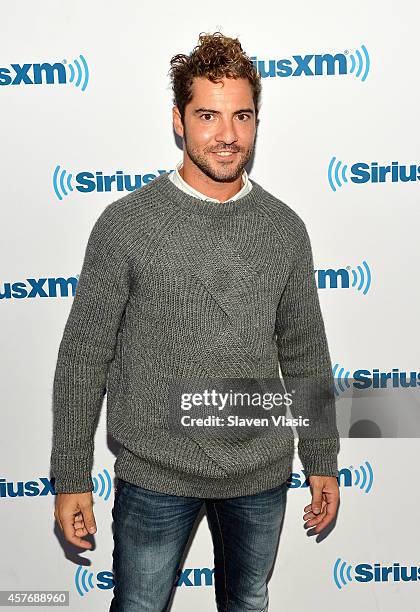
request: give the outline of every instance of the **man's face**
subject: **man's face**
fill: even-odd
[[[246,164],[252,155],[256,132],[256,118],[251,86],[248,79],[223,78],[220,83],[213,83],[205,77],[195,77],[192,86],[192,100],[186,105],[183,125],[175,106],[174,113],[174,123],[176,131],[184,140],[184,151],[191,161],[208,177],[215,181],[224,182],[234,181],[241,175]]]

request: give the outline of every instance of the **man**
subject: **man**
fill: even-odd
[[[94,429],[105,391],[107,395],[107,429],[122,446],[115,463],[117,483],[113,513],[115,530],[113,611],[158,611],[167,609],[183,552],[200,508],[205,504],[214,545],[216,603],[220,611],[268,610],[267,576],[272,566],[285,508],[287,485],[294,453],[293,433],[244,436],[241,432],[211,436],[198,427],[187,433],[173,424],[179,414],[170,402],[177,380],[276,380],[279,363],[287,388],[304,386],[303,379],[332,382],[331,365],[315,282],[311,247],[304,222],[291,208],[248,178],[245,167],[253,152],[259,113],[260,77],[238,41],[218,33],[200,35],[198,44],[189,56],[178,54],[171,59],[171,76],[174,94],[173,126],[183,141],[183,158],[172,175],[163,174],[150,183],[108,205],[97,220],[90,235],[76,292],[60,346],[54,381],[54,421],[51,460],[57,494],[55,516],[68,541],[83,548],[92,548],[82,537],[97,530],[92,509],[92,469]],[[305,526],[318,533],[333,521],[338,507],[337,460],[339,440],[334,418],[334,398],[323,394],[322,417],[308,398],[314,436],[300,433],[298,451],[310,483],[313,500],[304,509]],[[320,422],[328,424],[322,436]]]

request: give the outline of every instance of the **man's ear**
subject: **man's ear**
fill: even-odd
[[[177,106],[173,106],[172,112],[173,120],[173,126],[175,131],[177,135],[183,138],[184,134],[184,129],[182,121],[180,112]]]

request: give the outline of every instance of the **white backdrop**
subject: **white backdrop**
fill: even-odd
[[[141,184],[160,172],[172,170],[181,157],[171,127],[171,94],[167,73],[171,55],[192,50],[200,32],[220,29],[229,36],[237,36],[265,75],[256,154],[249,175],[296,210],[306,222],[311,236],[321,303],[336,376],[355,378],[359,370],[390,372],[392,368],[419,376],[418,317],[419,136],[418,29],[420,5],[408,0],[341,3],[329,1],[295,3],[263,0],[256,4],[214,0],[204,6],[190,0],[181,3],[109,2],[19,2],[2,7],[0,83],[1,115],[1,269],[0,288],[2,393],[0,489],[1,558],[0,590],[69,590],[70,610],[107,610],[112,596],[112,484],[116,447],[105,431],[105,400],[96,436],[94,508],[98,526],[94,550],[85,552],[67,545],[53,521],[54,492],[50,477],[52,382],[58,347],[71,304],[89,232],[105,205],[127,193],[112,183],[108,190],[101,187],[101,176],[141,176]],[[271,610],[335,610],[419,611],[419,537],[415,522],[420,501],[416,479],[418,438],[402,439],[343,438],[339,457],[341,504],[335,528],[321,537],[309,537],[303,526],[303,508],[311,500],[296,456],[276,563],[269,585]],[[212,576],[213,552],[206,519],[203,515],[182,564],[182,578],[171,609],[184,612],[215,610]],[[412,180],[374,180],[375,167],[391,165],[414,175]],[[411,581],[401,580],[397,564],[414,573]],[[328,72],[325,54],[337,55]],[[381,569],[393,566],[387,580]],[[361,417],[345,415],[351,425]]]

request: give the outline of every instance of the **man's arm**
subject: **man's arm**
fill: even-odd
[[[310,428],[301,427],[297,428],[299,434],[298,453],[307,476],[313,475],[338,476],[337,463],[337,455],[339,451],[339,436],[336,423],[332,368],[314,273],[312,249],[306,226],[304,224],[301,239],[295,250],[291,272],[277,309],[276,327],[279,363],[287,392],[296,389],[292,399],[291,411],[294,417],[301,415],[310,419]]]
[[[55,477],[55,492],[77,493],[93,490],[92,473],[95,428],[106,390],[106,382],[109,365],[114,355],[118,329],[129,295],[129,267],[122,248],[124,237],[119,220],[118,206],[113,203],[104,209],[92,228],[86,248],[81,272],[73,301],[59,348],[53,384],[53,433],[51,457],[51,469]]]

